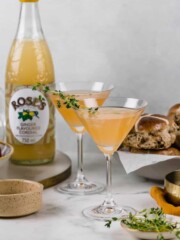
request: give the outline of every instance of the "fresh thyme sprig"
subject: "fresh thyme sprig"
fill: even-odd
[[[61,91],[55,90],[51,90],[49,87],[49,86],[41,84],[42,83],[38,83],[32,87],[32,90],[38,90],[44,93],[45,94],[49,93],[53,95],[58,96],[60,100],[57,100],[57,106],[59,109],[62,105],[62,104],[66,106],[66,108],[80,109],[79,108],[79,100],[76,99],[74,95],[66,95]],[[40,95],[39,98],[40,99],[44,98]]]
[[[39,83],[36,83],[32,88],[32,90],[38,90],[46,95],[48,93],[52,94],[56,96],[59,96],[60,100],[57,100],[57,107],[60,108],[61,108],[62,104],[66,106],[66,108],[72,108],[76,110],[79,109],[80,106],[79,101],[80,100],[76,99],[75,95],[66,95],[61,91],[55,90],[51,90],[49,87],[49,86]],[[97,106],[96,108],[90,107],[92,108],[88,108],[88,112],[93,114],[97,112],[98,108]],[[39,98],[40,100],[44,100],[44,99],[40,94]]]
[[[119,221],[124,224],[129,228],[138,230],[144,232],[150,232],[148,231],[156,232],[158,233],[157,238],[159,240],[164,240],[164,238],[162,234],[162,232],[174,232],[177,238],[180,239],[180,229],[179,225],[180,223],[176,222],[172,222],[167,219],[166,216],[160,208],[152,208],[148,209],[144,209],[136,214],[129,213],[129,215],[125,217],[119,218],[113,218],[110,220],[106,221],[105,227],[106,225],[109,229],[113,221]]]

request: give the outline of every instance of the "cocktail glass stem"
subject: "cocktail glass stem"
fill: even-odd
[[[112,193],[112,170],[111,155],[109,154],[103,154],[105,155],[106,163],[106,198],[103,203],[102,206],[104,206],[106,209],[106,211],[113,211],[113,207],[117,205],[116,204],[113,198]]]
[[[64,193],[68,193],[73,195],[77,195],[92,194],[104,190],[104,185],[98,183],[98,184],[92,182],[88,180],[85,176],[83,172],[83,133],[76,133],[77,139],[77,149],[78,167],[77,174],[75,180],[64,185],[60,186],[57,187],[57,190]]]
[[[87,180],[84,175],[83,170],[83,135],[84,134],[80,133],[75,134],[77,135],[77,149],[78,165],[78,169],[77,173],[76,182],[82,183],[81,182],[87,181]]]
[[[112,178],[111,155],[107,154],[103,154],[105,155],[106,163],[106,197],[104,201],[101,205],[95,207],[91,207],[84,210],[83,213],[86,217],[98,220],[106,220],[110,219],[115,216],[117,216],[116,217],[120,215],[122,211],[122,208],[118,206],[117,205],[113,198],[112,193]]]

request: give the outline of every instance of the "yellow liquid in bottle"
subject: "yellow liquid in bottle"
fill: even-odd
[[[6,122],[7,126],[6,131],[7,142],[13,145],[14,149],[14,153],[11,160],[17,164],[36,165],[45,163],[53,160],[55,152],[54,127],[54,109],[51,103],[47,99],[49,111],[49,119],[47,129],[44,134],[39,140],[32,143],[25,144],[18,140],[14,135],[11,128],[10,124],[9,113],[10,101],[13,94],[19,89],[27,88],[31,89],[33,85],[39,82],[43,84],[50,84],[54,83],[54,70],[51,55],[45,40],[15,40],[12,46],[8,60],[6,74]],[[22,121],[22,124],[33,122],[30,120],[26,121],[26,119]],[[26,110],[28,106],[25,104],[21,110]],[[30,115],[34,115],[31,110]],[[20,112],[20,108],[16,109]],[[22,98],[20,103],[23,103]],[[25,139],[28,140],[28,137]]]

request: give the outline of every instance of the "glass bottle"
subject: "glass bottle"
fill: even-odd
[[[38,7],[38,0],[20,0],[21,4],[20,14],[17,32],[11,48],[7,64],[5,85],[6,93],[6,136],[7,142],[13,145],[14,149],[14,153],[12,156],[11,161],[16,164],[25,165],[38,165],[50,162],[54,159],[55,151],[54,124],[54,108],[48,99],[44,95],[41,99],[38,97],[43,95],[38,91],[33,91],[31,87],[37,83],[45,84],[51,86],[54,82],[54,69],[50,51],[45,40],[41,25]]]

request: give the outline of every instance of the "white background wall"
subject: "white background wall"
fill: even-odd
[[[41,0],[39,4],[42,24],[46,38],[49,44],[54,61],[57,81],[76,80],[87,80],[110,81],[118,86],[119,95],[144,98],[149,102],[148,111],[154,113],[166,113],[170,106],[180,101],[180,0]],[[9,50],[16,31],[20,6],[18,0],[0,0],[0,85],[4,87],[4,79],[6,62]],[[57,147],[63,151],[76,150],[75,139],[65,122],[57,115]],[[85,143],[85,149],[88,151],[93,148],[96,152],[96,149],[90,138],[86,136]]]

